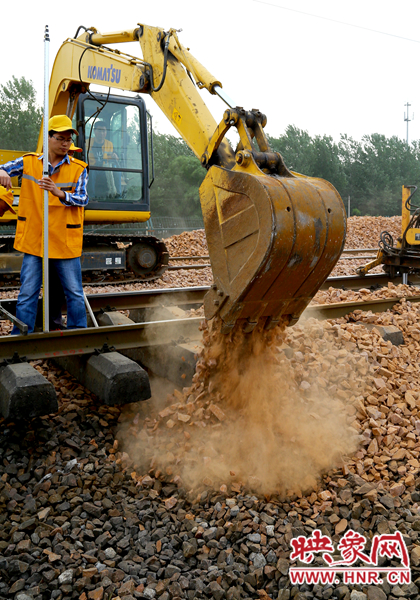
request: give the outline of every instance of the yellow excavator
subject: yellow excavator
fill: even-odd
[[[321,179],[307,177],[290,171],[279,154],[271,149],[264,131],[267,119],[259,110],[235,106],[223,90],[221,82],[202,66],[180,42],[177,31],[137,24],[133,29],[102,34],[95,28],[79,27],[74,38],[67,39],[58,51],[52,71],[49,97],[50,115],[68,114],[79,133],[77,144],[84,150],[81,158],[90,163],[89,203],[85,211],[85,241],[82,264],[101,265],[110,269],[128,267],[145,278],[158,275],[164,268],[168,257],[163,243],[148,236],[137,236],[129,229],[125,235],[100,230],[107,224],[137,224],[150,218],[149,189],[153,177],[152,142],[148,112],[140,96],[125,97],[108,93],[94,95],[89,88],[93,84],[151,96],[201,162],[207,174],[200,188],[200,198],[214,282],[205,299],[205,317],[220,316],[226,333],[239,321],[248,333],[261,321],[268,330],[284,319],[294,324],[336,264],[344,245],[346,226],[345,210],[339,194],[331,184]],[[218,125],[198,92],[202,88],[221,97],[228,107]],[[110,46],[126,42],[139,42],[144,58],[136,58]],[[225,136],[231,128],[236,128],[240,141],[234,150]],[[4,163],[20,154],[0,150],[0,161]],[[7,243],[1,238],[5,251],[0,259],[0,274],[7,263]],[[106,131],[107,147],[97,132],[98,122]],[[37,150],[42,152],[42,127]],[[122,248],[118,242],[130,242]],[[18,195],[18,181],[14,192]]]

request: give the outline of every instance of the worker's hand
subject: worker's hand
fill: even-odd
[[[0,199],[0,217],[2,217],[7,211],[11,210],[9,206],[5,201]]]
[[[65,199],[65,192],[60,190],[52,180],[52,179],[48,177],[45,177],[40,180],[38,180],[38,183],[41,189],[46,190],[52,194],[53,195],[61,199]]]
[[[1,185],[6,188],[8,192],[12,187],[11,177],[9,176],[7,172],[1,169],[0,170],[0,185]]]

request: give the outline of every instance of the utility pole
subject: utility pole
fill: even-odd
[[[409,117],[409,107],[412,105],[407,102],[405,106],[407,107],[407,113],[408,114],[404,113],[404,121],[407,121],[406,140],[406,144],[408,145],[409,136],[408,135],[408,124],[411,120]],[[413,117],[414,119],[414,114]]]

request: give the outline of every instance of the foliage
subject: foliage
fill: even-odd
[[[270,144],[273,150],[280,152],[285,160],[286,166],[293,171],[307,175],[325,179],[338,188],[344,187],[346,183],[346,179],[342,163],[339,156],[338,147],[330,136],[318,136],[311,138],[308,132],[299,129],[293,125],[289,125],[283,135],[278,138],[274,138],[267,136]]]
[[[155,133],[153,137],[155,180],[150,191],[152,216],[175,216],[192,217],[201,216],[201,208],[199,198],[199,188],[206,172],[196,157],[183,140],[171,135]]]
[[[284,134],[278,138],[268,138],[272,148],[282,154],[287,166],[293,170],[309,176],[324,178],[335,186],[347,204],[347,200],[350,196],[352,214],[389,216],[401,214],[401,189],[403,185],[420,185],[420,141],[415,141],[409,145],[395,136],[389,138],[377,133],[363,136],[361,143],[343,134],[337,145],[330,136],[318,136],[311,138],[308,133],[293,126],[288,126]]]
[[[283,135],[278,138],[274,138],[267,136],[270,144],[273,150],[279,152],[283,157],[289,169],[303,174],[310,175],[312,174],[314,148],[312,139],[307,132],[299,129],[293,125],[289,125]]]
[[[36,92],[32,82],[24,77],[19,78],[14,77],[4,85],[0,85],[0,149],[34,151],[36,148],[42,117],[42,109],[36,105]]]

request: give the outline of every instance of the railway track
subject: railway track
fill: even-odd
[[[323,290],[329,289],[330,287],[339,289],[356,290],[364,288],[371,289],[376,289],[380,287],[386,287],[390,281],[395,285],[403,284],[403,280],[401,276],[391,278],[385,273],[380,273],[376,274],[370,274],[363,276],[357,275],[329,277],[323,284],[320,289]],[[409,278],[408,284],[414,286],[420,286],[420,275],[410,275]]]
[[[106,404],[123,404],[133,399],[144,400],[151,396],[148,373],[142,367],[183,387],[191,381],[195,368],[195,355],[201,339],[200,325],[203,316],[190,316],[184,311],[201,307],[209,286],[96,293],[87,295],[93,324],[86,329],[45,332],[37,332],[31,335],[0,336],[0,414],[6,417],[41,416],[57,410],[56,394],[45,380],[27,361],[53,359],[59,366],[73,375],[88,389],[94,393]],[[302,318],[335,319],[358,310],[380,312],[388,310],[401,301],[400,297],[374,299],[370,298],[362,301],[325,304],[311,304]],[[335,288],[347,290],[369,287],[373,289],[386,286],[389,277],[382,275],[352,276],[330,278],[324,284],[323,289]],[[15,314],[16,299],[0,300],[0,313],[3,317]],[[411,303],[420,303],[420,293],[409,297]],[[130,319],[122,311],[129,311]]]
[[[96,315],[118,311],[142,311],[142,322],[110,326],[90,327],[86,329],[35,333],[29,336],[0,336],[0,360],[12,359],[13,355],[24,356],[28,360],[53,358],[61,356],[91,354],[106,346],[120,350],[157,345],[174,344],[180,341],[199,341],[201,337],[199,327],[202,317],[194,317],[154,320],[153,313],[162,308],[180,307],[186,310],[200,307],[209,286],[190,288],[171,288],[155,290],[145,290],[99,294],[89,294],[87,297],[92,310]],[[323,304],[312,304],[305,310],[305,318],[331,319],[338,318],[357,310],[380,312],[386,311],[402,300],[399,296],[392,298]],[[353,278],[341,277],[325,283],[325,290],[333,284],[341,288],[352,289],[355,282]],[[0,307],[12,314],[15,313],[16,299],[0,300]],[[410,303],[420,303],[420,289],[418,295],[409,296]],[[367,276],[362,279],[372,281],[377,285],[377,276]]]
[[[99,294],[91,294],[88,298],[97,325],[85,329],[35,333],[31,335],[9,336],[0,337],[0,416],[16,419],[46,415],[58,411],[57,395],[53,387],[28,361],[53,360],[59,367],[73,375],[83,386],[93,392],[105,406],[149,399],[151,392],[148,373],[153,373],[170,381],[181,388],[190,385],[195,371],[196,353],[201,341],[201,316],[180,316],[179,305],[187,309],[201,306],[207,287],[198,288],[191,288]],[[384,312],[402,301],[400,297],[310,305],[301,318],[335,319],[357,311]],[[156,318],[156,311],[170,311],[174,306],[177,310],[177,318]],[[16,300],[5,300],[0,303],[1,308],[13,314]],[[121,315],[123,310],[137,316],[137,322]],[[409,297],[410,303],[420,303],[419,294]]]
[[[416,456],[418,448],[412,448],[418,441],[417,428],[407,423],[418,421],[417,408],[412,409],[408,415],[408,407],[401,410],[404,392],[396,400],[396,404],[392,407],[383,400],[379,399],[375,406],[361,400],[361,408],[365,407],[370,411],[385,407],[379,424],[372,421],[379,418],[366,413],[365,418],[361,413],[356,417],[362,431],[370,431],[375,426],[374,434],[362,448],[364,453],[352,454],[344,467],[340,464],[338,468],[328,467],[311,497],[309,492],[299,490],[296,496],[293,489],[285,499],[272,494],[265,497],[258,491],[250,491],[245,487],[233,487],[229,479],[226,494],[217,486],[212,487],[207,479],[194,495],[188,495],[188,487],[181,482],[174,485],[174,478],[178,471],[160,474],[161,462],[152,471],[150,461],[143,460],[143,452],[135,451],[128,443],[147,431],[148,446],[157,445],[167,452],[169,444],[164,445],[166,439],[176,439],[177,428],[182,426],[181,420],[170,430],[167,425],[171,417],[176,421],[177,414],[157,420],[158,426],[153,438],[152,428],[155,422],[152,418],[145,419],[148,429],[143,424],[143,414],[155,416],[145,402],[134,417],[134,407],[128,404],[121,414],[113,407],[98,406],[98,402],[88,394],[78,397],[72,393],[65,392],[60,400],[60,413],[31,422],[26,429],[3,422],[1,443],[4,492],[9,489],[7,484],[18,490],[18,495],[2,508],[2,537],[9,545],[7,552],[3,551],[3,585],[13,585],[31,572],[43,577],[36,585],[47,594],[52,593],[51,577],[58,588],[69,568],[74,569],[74,579],[71,586],[87,595],[89,590],[104,584],[97,573],[91,588],[87,588],[86,579],[77,579],[76,573],[82,573],[95,566],[94,560],[100,560],[104,548],[100,540],[109,538],[119,541],[124,533],[133,545],[111,544],[116,554],[115,569],[121,569],[128,565],[125,581],[131,582],[136,575],[129,575],[128,569],[140,564],[131,561],[134,551],[146,559],[140,565],[146,569],[151,559],[145,553],[145,542],[141,545],[133,536],[133,511],[138,509],[138,516],[143,524],[147,521],[148,545],[160,543],[164,534],[169,537],[176,535],[190,544],[195,543],[194,532],[188,531],[188,540],[184,525],[187,521],[182,519],[184,509],[200,525],[208,523],[211,517],[218,520],[217,525],[228,531],[234,531],[233,541],[229,538],[228,552],[234,546],[230,555],[238,566],[242,567],[255,548],[255,542],[251,543],[244,528],[254,526],[252,533],[270,534],[268,550],[276,549],[276,555],[270,568],[274,569],[276,562],[281,558],[279,565],[284,573],[294,564],[283,550],[290,548],[289,539],[295,535],[304,535],[308,538],[315,527],[334,540],[340,538],[354,525],[350,518],[346,530],[340,529],[346,521],[347,511],[356,519],[357,511],[361,512],[360,503],[366,512],[357,525],[359,533],[369,541],[375,535],[381,535],[389,522],[393,528],[390,534],[401,531],[409,556],[415,559],[419,541],[418,522],[418,476]],[[218,570],[224,581],[232,576],[232,566],[225,566],[225,546],[218,549],[214,543],[214,549],[201,564],[197,559],[198,568],[193,570],[186,559],[182,568],[183,582],[188,577],[191,581],[191,596],[199,578],[203,588],[210,580],[207,573],[211,574]],[[412,579],[417,585],[392,586],[387,584],[385,577],[383,585],[367,585],[363,588],[370,597],[395,598],[403,593],[412,598],[418,597],[418,586],[419,567],[416,560],[411,560]],[[286,575],[277,572],[274,578],[268,569],[261,569],[259,588],[267,590],[268,596],[273,598],[287,596],[291,585]],[[353,380],[349,377],[340,382],[334,379],[335,372],[345,367],[349,355],[331,364],[329,375],[324,376],[338,390],[349,408],[352,395],[346,386],[353,386]],[[154,290],[148,302],[146,294],[137,300],[132,294],[125,299],[126,305],[153,305],[153,295],[159,297],[161,302],[172,295],[175,303],[178,291]],[[203,444],[189,444],[192,448],[186,459],[175,444],[170,448],[175,458],[173,463],[182,467],[190,456],[194,458],[203,456],[207,462],[208,453],[200,452]],[[221,431],[225,434],[224,423],[218,423],[216,417],[211,415],[206,431],[200,428],[200,440],[208,441],[205,434]],[[403,357],[397,364],[396,383],[393,391],[399,393],[407,366]],[[16,530],[20,536],[26,535],[23,541],[32,546],[28,554],[15,549]],[[296,356],[288,365],[288,375],[291,379],[302,365]],[[128,453],[129,458],[142,460],[140,466],[125,468],[123,451]],[[163,579],[156,579],[156,569],[148,568],[148,582],[162,586]],[[355,586],[342,584],[339,589],[340,597],[350,597]],[[337,597],[334,588],[330,585],[313,595]],[[299,458],[298,445],[293,438],[289,453],[295,461]],[[317,454],[313,435],[308,435],[310,455]],[[248,572],[237,571],[249,580],[256,575],[251,565]],[[305,415],[303,402],[296,410],[298,420],[303,420]],[[265,455],[261,455],[266,444],[261,444],[257,456],[260,464],[264,464]],[[330,349],[325,338],[315,338],[320,347]],[[381,393],[372,382],[373,392],[369,399],[379,398]],[[240,534],[242,538],[241,554],[233,543]],[[324,353],[316,354],[312,360],[321,362],[327,355],[326,349]],[[169,560],[153,563],[152,568],[157,564],[162,570],[167,568]],[[311,432],[323,420],[312,417]],[[68,486],[70,477],[76,478],[79,488]],[[34,519],[38,532],[42,531],[41,544],[34,533]],[[251,463],[252,449],[247,446],[245,450],[247,460]],[[28,500],[35,504],[36,510],[28,514]],[[378,367],[376,360],[369,356],[367,365]],[[348,280],[339,278],[346,289],[351,289]],[[229,456],[233,454],[232,447],[224,440]],[[335,396],[338,392],[325,390],[325,396]],[[92,303],[101,294],[92,294],[88,296]],[[297,344],[292,346],[291,353],[303,349]],[[72,389],[73,384],[69,376],[68,383],[59,383]],[[187,297],[190,302],[197,301],[200,291],[195,290],[197,298]],[[88,525],[96,515],[94,531]],[[76,554],[66,553],[67,547],[71,553],[77,540]],[[389,458],[388,462],[377,461],[379,456]],[[413,357],[413,375],[418,372]],[[138,474],[138,481],[133,483],[133,472]],[[402,488],[404,490],[399,497],[394,491]],[[30,563],[25,575],[20,574],[28,563]],[[117,595],[117,589],[111,594],[108,589],[104,595]],[[257,592],[246,591],[250,596],[257,597]],[[155,589],[150,586],[147,591],[152,596]],[[219,512],[219,500],[225,512]],[[407,482],[410,475],[414,481],[411,485]],[[419,383],[416,376],[411,387]],[[56,560],[52,563],[46,559],[50,556]],[[25,591],[31,586],[27,578]],[[333,521],[336,513],[342,519]],[[309,383],[315,382],[316,371]],[[384,435],[380,435],[379,427],[385,430]],[[121,416],[125,427],[121,432]],[[302,396],[311,393],[302,389]],[[50,486],[46,493],[41,486]],[[366,379],[371,383],[373,378],[367,375]],[[317,413],[311,401],[311,411]],[[63,530],[63,534],[57,535],[57,529]],[[118,445],[119,453],[112,454]],[[161,554],[155,551],[153,559]],[[336,430],[341,434],[342,429],[337,426]],[[373,446],[376,439],[379,449]],[[81,515],[85,509],[92,511]],[[259,520],[259,530],[254,524]],[[183,298],[183,306],[189,307]],[[296,534],[293,528],[300,527]],[[393,438],[393,445],[387,440]],[[217,455],[213,462],[220,460]],[[101,531],[101,523],[106,524]],[[291,368],[294,362],[296,371]],[[337,343],[337,348],[344,348]],[[281,456],[280,452],[272,454]],[[121,518],[115,519],[117,513]],[[396,556],[393,565],[397,564]],[[271,527],[267,523],[275,523]],[[48,517],[43,516],[49,511]],[[326,282],[327,288],[331,282]],[[157,442],[163,438],[163,443]],[[114,302],[120,301],[115,297]],[[396,430],[396,434],[389,433]],[[234,505],[235,511],[230,509]],[[49,537],[44,534],[50,532]]]
[[[153,372],[170,379],[181,387],[189,381],[194,373],[196,351],[201,339],[200,325],[202,316],[172,318],[156,320],[156,312],[182,306],[187,309],[201,306],[207,287],[198,288],[180,288],[176,289],[98,294],[92,294],[87,298],[99,325],[85,329],[35,333],[31,335],[9,336],[0,337],[0,414],[15,416],[30,406],[31,415],[47,414],[57,409],[53,399],[36,409],[38,399],[45,395],[44,384],[27,361],[34,360],[54,360],[64,369],[70,372],[89,389],[104,399],[105,404],[125,403],[141,387],[143,396],[139,399],[147,399],[150,388],[143,381],[148,379],[146,372],[138,366],[139,362]],[[335,319],[357,311],[384,312],[402,301],[400,297],[349,302],[310,305],[302,318]],[[0,303],[1,308],[13,314],[16,300],[5,300]],[[126,318],[121,321],[121,310],[136,314],[139,322]],[[410,303],[420,303],[419,294],[409,297]],[[99,357],[103,364],[97,366],[90,364]],[[34,376],[38,378],[36,385],[31,383]],[[3,399],[8,393],[11,399]]]

